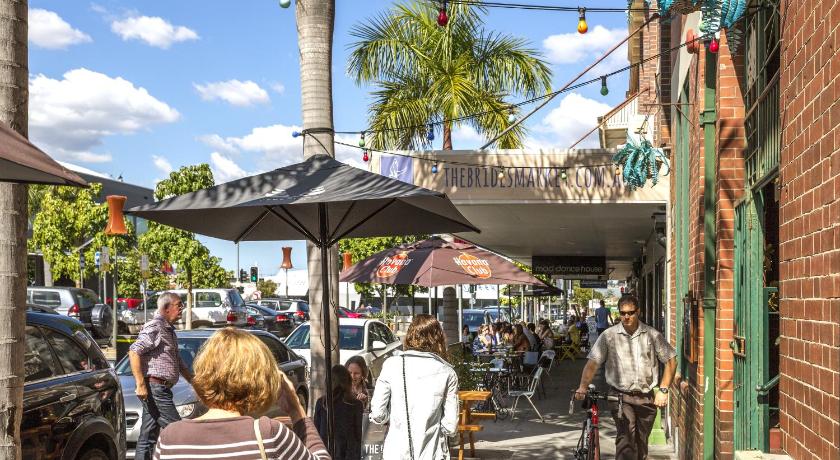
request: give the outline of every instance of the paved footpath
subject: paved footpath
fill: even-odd
[[[541,422],[525,399],[521,399],[517,411],[517,419],[500,421],[485,420],[480,423],[485,427],[483,431],[476,433],[476,457],[484,460],[535,459],[562,459],[573,458],[573,451],[580,435],[580,430],[585,414],[577,403],[574,415],[568,415],[569,401],[572,392],[579,382],[581,372],[585,363],[585,359],[579,359],[573,362],[566,360],[555,364],[548,379],[545,383],[546,399],[535,398],[534,402],[545,418],[545,424]],[[615,429],[612,417],[608,412],[602,413],[601,424],[601,445],[602,459],[613,459],[615,454],[614,438]],[[671,445],[651,446],[649,460],[676,459]],[[601,388],[604,384],[599,384],[599,374],[595,383]],[[453,453],[453,458],[457,458],[457,446]],[[464,458],[469,458],[469,449]]]

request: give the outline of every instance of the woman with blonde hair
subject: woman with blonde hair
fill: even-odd
[[[371,404],[370,421],[379,424],[390,423],[383,447],[383,459],[438,460],[449,459],[447,436],[455,433],[458,420],[458,380],[456,372],[446,360],[446,342],[440,323],[431,315],[420,314],[414,317],[404,340],[404,351],[401,355],[388,358],[384,363],[374,391]]]
[[[205,414],[195,419],[184,420],[170,424],[161,432],[154,456],[155,460],[176,459],[182,460],[233,457],[242,458],[297,460],[327,460],[331,458],[318,434],[316,427],[306,415],[290,382],[280,370],[274,357],[266,345],[252,334],[235,328],[225,328],[216,332],[204,343],[193,364],[194,374],[192,385],[198,397],[209,409]],[[275,405],[292,419],[292,431],[278,421],[260,416]]]

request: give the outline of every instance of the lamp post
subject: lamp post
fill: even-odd
[[[116,239],[117,235],[123,235],[127,234],[123,212],[124,205],[127,198],[124,196],[114,195],[110,195],[106,197],[109,210],[108,221],[104,233],[112,236],[112,242],[114,246],[114,252],[113,273],[112,278],[113,282],[112,305],[112,346],[116,349],[118,326],[117,303],[117,254]]]
[[[343,264],[342,271],[348,270],[352,265],[352,254],[349,252],[345,252],[342,254],[343,258]],[[349,302],[349,287],[350,283],[348,282],[345,289],[346,295],[346,299],[345,308],[349,308],[350,303]]]
[[[285,276],[285,298],[289,299],[288,298],[288,270],[294,267],[293,266],[291,256],[292,247],[282,247],[283,259],[280,268],[284,270]]]

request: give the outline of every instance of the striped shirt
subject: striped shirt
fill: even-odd
[[[621,323],[605,330],[598,338],[588,355],[588,359],[595,361],[599,366],[606,362],[605,378],[608,384],[619,391],[628,392],[650,392],[659,385],[658,364],[665,363],[676,356],[676,352],[659,331],[645,324],[640,322],[638,328],[632,335],[627,332]]]
[[[140,358],[143,376],[153,376],[164,380],[173,385],[178,382],[181,363],[178,351],[177,339],[174,327],[160,315],[156,314],[153,319],[147,322],[143,327],[134,343],[130,346],[130,350],[136,353]]]
[[[247,416],[230,418],[201,420],[182,420],[171,424],[161,431],[153,458],[157,460],[177,459],[179,460],[227,458],[242,460],[260,460],[261,456],[254,430],[254,418]],[[331,456],[326,449],[311,419],[307,418],[298,421],[291,430],[278,421],[263,417],[259,418],[259,426],[267,459],[294,460],[330,460]]]

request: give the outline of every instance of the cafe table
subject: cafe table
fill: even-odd
[[[475,413],[471,412],[471,407],[472,403],[486,401],[491,395],[491,391],[470,390],[458,391],[458,398],[464,403],[459,416],[459,423],[458,427],[460,448],[458,459],[462,460],[464,456],[464,433],[468,433],[470,448],[470,456],[475,457],[473,432],[481,431],[482,427],[474,422],[479,418],[495,418],[495,414]]]

